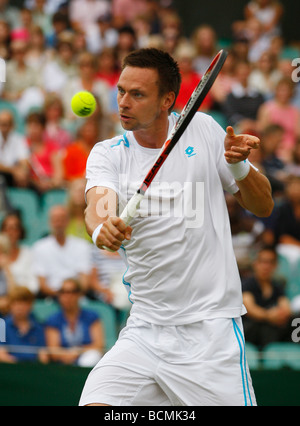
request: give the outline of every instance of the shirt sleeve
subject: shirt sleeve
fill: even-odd
[[[109,147],[105,146],[103,142],[99,142],[93,149],[90,154],[87,162],[86,173],[87,184],[86,187],[86,193],[91,189],[95,187],[104,187],[109,188],[113,190],[119,195],[119,174],[117,170],[116,158],[112,158],[112,151],[113,150],[109,151]]]
[[[15,150],[16,160],[19,161],[28,160],[30,156],[30,152],[26,142],[26,139],[22,137],[22,136],[15,133],[14,135],[16,143],[15,144]]]

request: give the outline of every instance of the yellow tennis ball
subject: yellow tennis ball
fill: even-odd
[[[71,102],[72,111],[78,116],[81,117],[88,117],[92,115],[95,111],[97,106],[95,97],[89,92],[85,91],[83,91],[74,95]]]

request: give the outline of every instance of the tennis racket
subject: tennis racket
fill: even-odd
[[[222,49],[215,58],[197,86],[186,105],[182,111],[168,139],[165,143],[155,163],[146,176],[140,187],[135,194],[130,200],[122,213],[120,217],[125,223],[128,226],[136,214],[141,202],[143,199],[147,190],[151,184],[158,172],[181,137],[201,105],[213,85],[227,58],[228,53]]]

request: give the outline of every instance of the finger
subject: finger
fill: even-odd
[[[225,153],[225,158],[227,162],[231,163],[235,163],[243,161],[247,159],[248,155],[244,155],[236,152],[230,151],[229,151]]]
[[[105,249],[104,248],[114,252],[119,250],[122,244],[123,243],[119,241],[114,238],[110,233],[106,233],[105,231],[101,232],[101,238],[99,238],[97,246],[101,249]]]
[[[249,156],[251,152],[251,148],[247,147],[241,147],[233,146],[231,149],[231,151],[237,153],[247,156]]]
[[[125,238],[125,232],[121,232],[114,224],[108,222],[105,230],[106,232],[106,236],[111,236],[114,240],[114,242],[118,242],[116,241],[122,242]]]
[[[118,217],[112,217],[114,218],[110,218],[110,223],[117,228],[120,232],[125,233],[127,227],[123,220]]]
[[[234,130],[232,126],[228,126],[227,129],[227,135],[230,137],[234,137],[235,135],[235,134]]]
[[[120,242],[116,244],[111,242],[112,241],[106,240],[106,243],[104,240],[104,244],[100,247],[98,248],[105,248],[110,250],[108,251],[117,252],[119,250],[122,244]]]
[[[259,138],[254,137],[252,138],[247,140],[247,145],[252,149],[258,149],[260,146],[261,142]]]
[[[132,230],[132,228],[128,226],[125,232],[125,236],[126,240],[129,240],[127,241],[131,240]]]

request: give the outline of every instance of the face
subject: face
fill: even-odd
[[[287,196],[293,207],[294,214],[299,221],[300,219],[300,180],[298,179],[294,179],[293,181],[288,184],[286,192],[287,192]]]
[[[241,84],[246,86],[248,83],[251,72],[251,68],[246,64],[239,64],[237,68],[236,69],[236,77],[237,79]]]
[[[59,207],[55,207],[51,210],[50,217],[50,224],[52,231],[54,235],[59,235],[64,234],[69,222],[69,219],[68,214],[65,208],[63,207],[57,206]]]
[[[276,90],[276,97],[278,101],[284,104],[289,103],[291,100],[294,94],[292,89],[290,85],[284,82],[283,82],[279,84]]]
[[[276,255],[271,251],[265,250],[261,252],[260,252],[256,261],[255,262],[254,267],[256,275],[258,279],[265,280],[270,280],[275,272],[277,266],[277,262]]]
[[[172,105],[168,99],[168,95],[160,96],[159,91],[159,80],[158,71],[151,69],[144,69],[132,67],[126,67],[122,73],[118,85],[118,98],[119,112],[121,123],[124,129],[130,131],[135,131],[148,129],[152,128],[161,117],[163,112],[166,112]]]
[[[14,318],[18,320],[24,320],[28,318],[31,312],[32,308],[32,303],[27,301],[16,301],[12,302],[10,307],[11,313]]]
[[[13,128],[13,119],[11,115],[5,112],[3,112],[0,116],[0,130],[3,136],[6,137],[10,132]]]
[[[4,224],[3,225],[3,231],[8,237],[12,243],[14,243],[18,242],[21,238],[21,225],[19,219],[15,216],[11,216],[6,219]]]
[[[37,122],[33,121],[27,123],[27,134],[28,138],[32,141],[39,141],[43,140],[44,130],[44,129],[43,125]]]
[[[279,130],[277,131],[275,131],[264,138],[262,140],[262,147],[265,153],[274,153],[280,145],[282,141],[283,135],[283,131]]]
[[[74,283],[71,281],[65,281],[59,293],[59,302],[63,309],[67,310],[76,308],[78,305],[79,299],[81,295]]]

